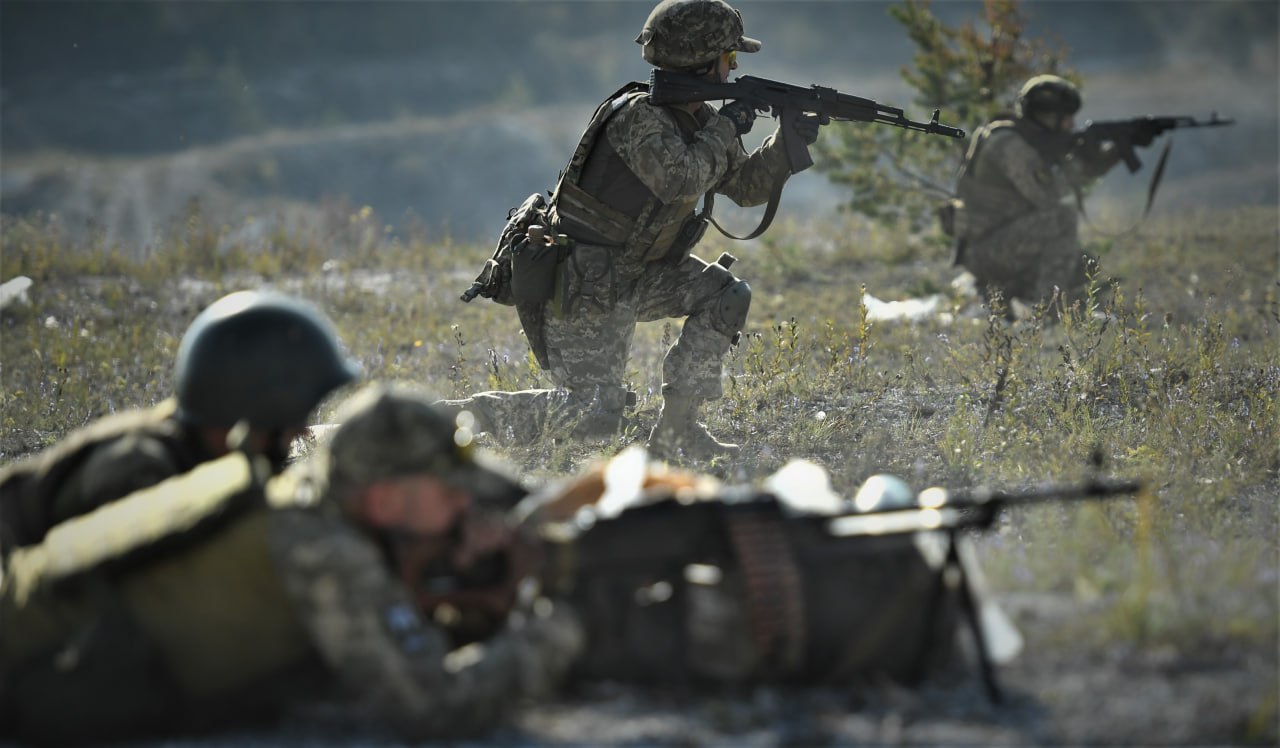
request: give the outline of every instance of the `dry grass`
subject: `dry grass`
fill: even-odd
[[[1012,512],[978,546],[989,575],[1000,590],[1071,595],[1088,610],[1061,633],[1062,641],[1210,651],[1240,647],[1275,662],[1278,625],[1277,498],[1280,494],[1280,310],[1277,209],[1254,208],[1177,217],[1125,238],[1092,242],[1103,263],[1095,299],[1054,326],[1039,319],[1009,326],[962,297],[949,302],[954,319],[907,324],[868,323],[858,301],[863,287],[884,300],[946,289],[953,273],[935,239],[848,221],[813,227],[783,226],[751,248],[709,238],[701,256],[732,250],[742,259],[733,270],[752,282],[755,298],[747,333],[727,362],[726,400],[708,419],[713,430],[747,446],[738,461],[699,466],[734,481],[756,481],[794,456],[812,458],[829,467],[835,489],[849,494],[872,472],[893,472],[914,484],[1003,485],[1081,478],[1099,458],[1108,472],[1150,481],[1146,496],[1102,505],[1045,506]],[[248,246],[194,212],[140,263],[96,242],[75,246],[49,222],[4,219],[0,277],[26,274],[35,280],[30,303],[0,311],[1,458],[8,460],[50,444],[68,431],[106,412],[154,403],[169,392],[176,343],[195,312],[227,291],[266,285],[304,296],[327,310],[370,377],[416,379],[446,398],[484,389],[547,386],[531,360],[512,310],[482,301],[463,306],[457,299],[489,249],[455,244],[418,230],[397,238],[371,212],[334,207],[324,222],[301,232],[267,234]],[[660,357],[679,323],[642,325],[629,372],[641,400],[626,433],[608,445],[493,443],[537,481],[576,470],[601,450],[611,454],[642,435],[654,418]],[[1264,721],[1276,695],[1247,693]]]

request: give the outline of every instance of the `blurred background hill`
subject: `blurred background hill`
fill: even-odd
[[[0,5],[0,213],[53,213],[70,232],[97,232],[128,251],[142,252],[164,228],[198,205],[206,217],[251,234],[306,222],[327,204],[369,206],[393,228],[413,221],[462,241],[492,241],[509,209],[531,192],[551,188],[594,105],[627,80],[648,76],[634,39],[652,2],[293,2],[34,2],[7,0]],[[1220,114],[1237,118],[1236,128],[1180,132],[1155,212],[1280,202],[1278,7],[1274,1],[1034,2],[1025,5],[1032,33],[1069,48],[1068,62],[1085,76],[1085,118],[1104,119],[1144,114]],[[916,119],[928,118],[898,74],[911,61],[912,45],[881,2],[742,2],[748,34],[764,40],[762,53],[743,57],[741,73],[827,85],[901,107]],[[847,196],[820,175],[798,175],[785,195],[784,210],[802,219],[832,214]],[[1140,208],[1150,172],[1127,177],[1120,169],[1095,192],[1094,205]],[[978,2],[945,2],[935,12],[953,23],[979,14]],[[772,129],[760,122],[749,146]]]

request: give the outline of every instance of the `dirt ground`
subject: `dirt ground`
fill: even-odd
[[[1274,705],[1278,668],[1274,651],[1203,651],[1190,655],[1158,651],[1061,647],[1053,643],[1064,618],[1081,613],[1069,599],[1039,595],[1001,600],[1027,641],[1021,656],[996,670],[1003,701],[996,705],[987,698],[973,660],[967,655],[945,679],[912,689],[888,685],[862,690],[762,687],[738,693],[695,693],[684,689],[662,690],[611,683],[586,684],[551,702],[524,706],[512,721],[484,738],[449,744],[478,747],[575,745],[656,746],[850,746],[859,745],[1014,746],[1221,746],[1277,744],[1277,714],[1265,711],[1266,698]],[[132,744],[137,748],[191,748],[221,746],[396,746],[405,744],[335,706],[318,706],[293,715],[276,728]]]

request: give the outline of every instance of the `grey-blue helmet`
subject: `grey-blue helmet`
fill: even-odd
[[[304,426],[313,410],[330,392],[359,378],[359,366],[344,355],[332,323],[314,307],[300,300],[273,292],[243,291],[224,296],[202,311],[188,328],[178,350],[175,374],[178,416],[187,423],[209,426],[231,426],[245,419],[254,428],[279,429]]]

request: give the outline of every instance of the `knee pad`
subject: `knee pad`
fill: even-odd
[[[751,299],[751,289],[747,282],[738,280],[723,288],[714,302],[711,317],[713,327],[736,342],[740,332],[746,321]]]

